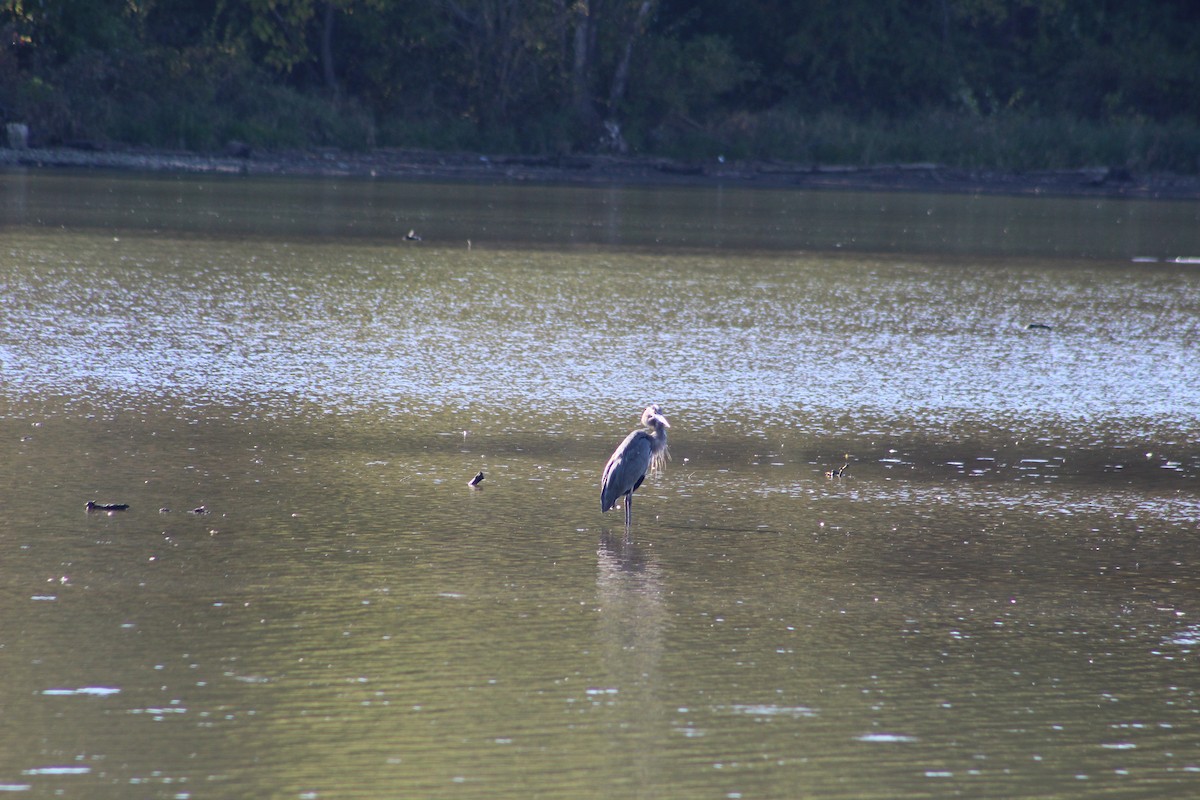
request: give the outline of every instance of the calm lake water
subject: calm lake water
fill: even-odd
[[[738,190],[509,186],[0,172],[0,665],[0,790],[22,796],[193,798],[670,798],[1185,797],[1200,783],[1200,203]],[[598,477],[604,461],[651,401],[671,419],[671,462],[640,489],[628,539],[621,511],[600,515]],[[126,511],[85,513],[86,501],[130,504]]]

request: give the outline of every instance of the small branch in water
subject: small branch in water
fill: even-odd
[[[87,512],[110,512],[124,511],[130,508],[129,504],[119,503],[97,503],[93,501],[88,501],[85,507]]]

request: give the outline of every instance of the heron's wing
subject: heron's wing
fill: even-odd
[[[613,453],[604,469],[601,486],[601,498],[602,512],[612,508],[619,497],[636,489],[644,477],[650,463],[652,444],[650,437],[645,431],[638,430],[629,434]]]

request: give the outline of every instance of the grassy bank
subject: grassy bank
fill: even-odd
[[[1000,113],[987,116],[941,112],[917,113],[902,118],[855,119],[833,113],[810,116],[777,112],[753,116],[743,115],[725,121],[712,132],[707,143],[693,133],[670,145],[676,151],[710,151],[714,143],[727,144],[727,151],[738,157],[785,160],[805,163],[874,164],[885,163],[930,162],[957,168],[1028,171],[1070,169],[1100,165],[1144,172],[1200,173],[1200,127],[1186,121],[1156,122],[1138,118],[1098,122],[1063,116],[1035,116],[1017,113]]]

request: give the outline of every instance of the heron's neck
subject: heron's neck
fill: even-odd
[[[661,426],[655,426],[649,435],[652,442],[651,459],[651,469],[656,473],[661,471],[665,463],[669,458],[668,441],[666,429]]]

